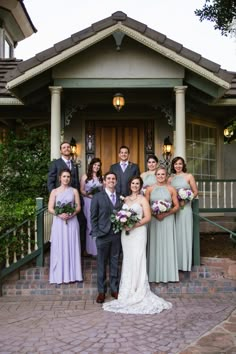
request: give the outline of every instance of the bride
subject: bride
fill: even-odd
[[[103,309],[107,311],[131,314],[152,314],[159,313],[163,310],[172,308],[172,304],[166,301],[152,293],[149,286],[146,268],[147,224],[151,218],[151,213],[149,204],[145,197],[139,194],[143,183],[141,177],[132,177],[129,182],[129,186],[131,193],[126,199],[125,197],[124,206],[134,210],[139,215],[140,221],[137,223],[130,229],[123,230],[121,238],[123,253],[123,257],[122,270],[119,291],[118,299],[107,303],[103,304]],[[129,235],[126,235],[126,231],[129,231]]]

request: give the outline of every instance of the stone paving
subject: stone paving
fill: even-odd
[[[212,353],[219,354],[224,353],[231,354],[236,353],[236,297],[235,293],[228,294],[164,296],[165,300],[172,301],[173,309],[154,315],[129,315],[117,314],[103,311],[100,305],[91,300],[87,301],[77,301],[73,298],[37,297],[0,297],[0,353],[8,354],[13,353],[78,353],[85,354],[89,353],[130,354],[140,353],[145,354],[195,354]]]

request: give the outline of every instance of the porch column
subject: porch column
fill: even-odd
[[[60,153],[61,133],[61,95],[62,87],[60,86],[50,86],[49,89],[51,93],[51,160],[56,159],[60,157]]]
[[[186,161],[186,131],[185,110],[185,92],[187,88],[187,86],[176,86],[174,88],[176,99],[176,118],[175,125],[176,129],[175,140],[175,156],[180,156],[184,158]]]

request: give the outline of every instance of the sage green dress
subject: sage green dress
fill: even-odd
[[[143,186],[151,186],[155,184],[157,182],[155,174],[148,174],[144,176],[143,179]]]
[[[161,221],[157,220],[153,215],[150,224],[150,234],[148,254],[148,270],[149,282],[175,282],[179,281],[178,268],[177,261],[176,238],[175,226],[174,213],[165,218]],[[170,193],[166,186],[156,186],[152,191],[150,197],[150,201],[151,203],[155,201],[160,200],[172,201]]]
[[[191,205],[191,201],[188,201],[181,210],[181,207],[175,215],[176,221],[176,232],[177,248],[178,266],[179,270],[186,271],[191,271],[192,263],[193,236],[193,217]],[[175,175],[172,179],[171,184],[177,190],[181,188],[191,189],[190,185],[183,176],[179,175]]]

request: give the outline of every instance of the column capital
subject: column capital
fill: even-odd
[[[188,87],[189,86],[175,86],[174,89],[175,92],[178,93],[184,93]]]
[[[62,86],[49,86],[49,91],[50,89],[51,94],[56,94],[59,93],[57,94],[61,93],[62,89],[63,89]]]

